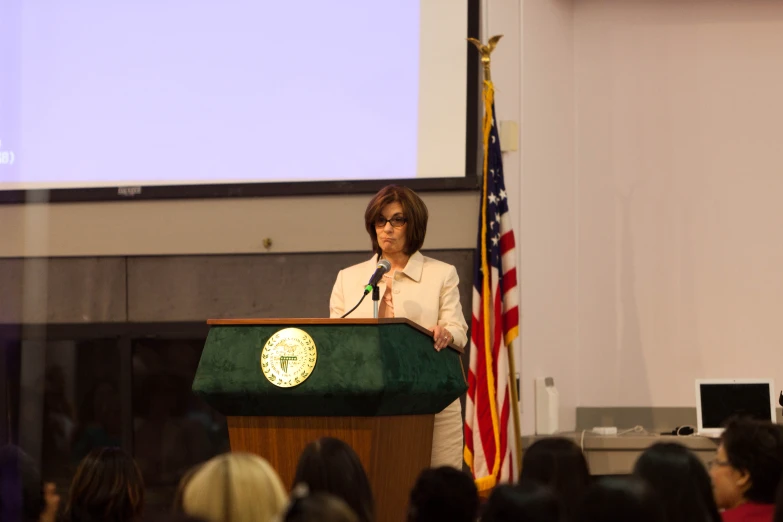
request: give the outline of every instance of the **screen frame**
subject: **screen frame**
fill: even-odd
[[[717,438],[720,437],[724,430],[723,428],[704,428],[703,423],[701,388],[702,385],[741,384],[765,384],[769,387],[770,407],[770,418],[773,423],[776,421],[775,398],[775,388],[773,379],[696,379],[695,383],[697,416],[697,428],[696,435],[700,435]]]
[[[467,68],[465,173],[465,177],[326,181],[251,183],[116,186],[81,188],[26,189],[0,190],[0,204],[98,202],[152,200],[238,198],[285,196],[353,194],[370,194],[389,184],[402,184],[418,192],[441,191],[471,191],[479,189],[481,152],[479,140],[480,124],[480,85],[481,77],[478,52],[466,40]],[[480,0],[468,0],[468,18],[467,37],[480,38]]]

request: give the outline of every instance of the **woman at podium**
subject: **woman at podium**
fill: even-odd
[[[467,324],[463,316],[458,287],[459,278],[454,266],[422,255],[419,251],[423,244],[426,233],[428,214],[427,207],[414,191],[406,187],[390,185],[381,189],[370,201],[365,212],[365,226],[370,238],[374,255],[367,261],[339,271],[330,299],[330,317],[341,318],[361,297],[368,280],[382,259],[387,260],[391,266],[378,283],[380,297],[378,317],[385,318],[397,317],[409,319],[431,330],[433,335],[434,349],[439,351],[451,343],[463,348],[467,341]],[[457,399],[440,413],[435,415],[431,463],[432,467],[449,466],[462,470],[463,454],[463,434],[460,403]],[[372,318],[374,313],[372,301],[366,298],[350,317]]]

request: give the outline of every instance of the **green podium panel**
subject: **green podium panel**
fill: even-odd
[[[459,353],[454,349],[435,351],[431,334],[411,321],[403,319],[267,319],[263,320],[213,320],[193,385],[193,391],[225,416],[382,416],[434,414],[441,411],[468,389]],[[317,348],[317,362],[309,378],[297,386],[286,388],[278,387],[267,380],[261,369],[261,353],[266,342],[282,328],[297,327],[311,336]]]

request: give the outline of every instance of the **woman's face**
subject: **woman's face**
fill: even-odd
[[[384,256],[388,256],[403,253],[406,245],[406,236],[407,222],[398,227],[393,226],[391,222],[387,221],[383,226],[379,226],[380,220],[376,224],[376,229],[377,241]],[[393,202],[381,208],[381,215],[384,220],[390,220],[394,218],[406,218],[403,212],[402,205],[398,202]]]
[[[716,457],[710,464],[709,472],[711,477],[714,495],[718,508],[723,509],[730,509],[738,506],[745,502],[744,494],[749,488],[751,484],[749,474],[745,471],[738,470],[731,465],[728,459],[725,449],[721,443],[717,451]]]

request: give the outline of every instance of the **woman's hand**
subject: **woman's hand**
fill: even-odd
[[[435,341],[434,346],[437,352],[448,346],[454,339],[452,334],[444,327],[437,325],[429,329],[433,332],[433,337]]]
[[[43,488],[44,498],[44,507],[39,519],[40,522],[56,522],[61,499],[56,490],[56,485],[53,483],[45,483]]]

